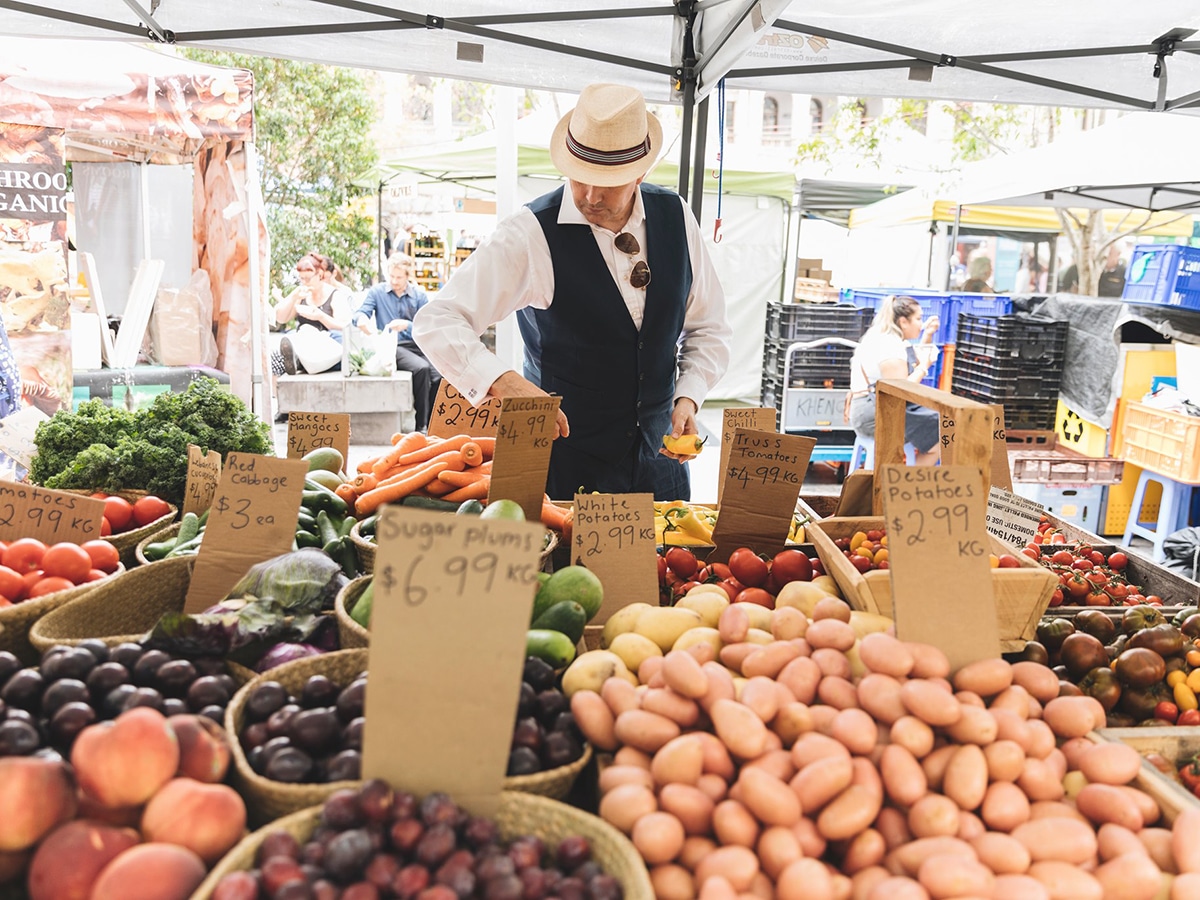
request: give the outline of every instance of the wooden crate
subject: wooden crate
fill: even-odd
[[[1159,753],[1178,768],[1200,752],[1200,727],[1163,726],[1159,727],[1102,728],[1088,736],[1096,742],[1119,742],[1130,746],[1144,756],[1147,752]],[[1132,785],[1152,796],[1158,803],[1168,825],[1185,809],[1200,804],[1200,800],[1180,784],[1162,773],[1148,762],[1143,760],[1142,768]]]
[[[846,601],[852,608],[888,616],[893,615],[890,575],[887,570],[873,570],[863,574],[856,569],[834,543],[835,539],[851,537],[856,532],[884,528],[883,517],[853,518],[834,517],[815,523],[808,534],[826,570],[836,581]],[[1027,641],[1034,639],[1038,621],[1047,608],[1058,579],[1053,573],[1027,557],[1018,553],[1019,568],[993,569],[992,580],[1002,649],[1007,652],[1021,650]],[[1007,546],[991,535],[992,552],[998,555],[1009,552]]]

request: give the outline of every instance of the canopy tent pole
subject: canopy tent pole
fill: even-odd
[[[259,168],[256,146],[251,140],[243,141],[243,150],[246,156],[244,172],[247,183],[245,187],[248,249],[248,266],[250,283],[251,339],[251,410],[265,421],[271,421],[271,393],[267,386],[264,370],[265,300],[262,296],[261,285],[259,220],[261,211],[259,205],[261,195],[256,187]]]
[[[681,65],[674,72],[677,90],[682,91],[682,123],[680,141],[680,156],[677,191],[686,202],[689,196],[690,165],[693,153],[693,129],[696,104],[697,79],[694,34],[695,9],[692,0],[675,0],[676,13],[683,21],[684,28]]]
[[[681,134],[680,137],[680,156],[677,191],[686,202],[689,195],[690,165],[693,150],[692,146],[694,109],[694,81],[688,80],[684,84]]]
[[[381,179],[378,186],[377,199],[377,271],[380,282],[385,281],[384,264],[384,235],[383,212],[383,199],[384,181]]]
[[[703,186],[705,171],[705,161],[709,99],[707,95],[699,104],[695,123],[693,186],[691,200],[692,210],[698,222],[701,217],[704,191]]]
[[[960,226],[961,222],[962,204],[956,204],[955,209],[955,216],[951,233],[951,238],[946,269],[945,273],[943,290],[947,291],[950,289],[950,285],[952,274],[952,262],[954,253],[957,247]]]

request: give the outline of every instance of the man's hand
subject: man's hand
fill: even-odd
[[[358,329],[365,335],[371,335],[375,333],[375,327],[372,319],[362,319],[357,324]]]
[[[489,395],[502,400],[508,397],[545,397],[550,395],[514,371],[509,370],[496,379],[488,390]],[[570,432],[567,417],[560,407],[557,412],[556,423],[557,432],[556,437],[568,437]]]
[[[698,410],[694,401],[689,398],[681,397],[676,402],[672,413],[671,428],[671,436],[676,438],[686,434],[698,434],[698,428],[695,417]],[[659,449],[660,454],[683,463],[689,458],[669,452],[664,448]]]
[[[410,320],[396,319],[387,324],[388,329],[398,333],[406,330],[411,327],[412,322]]]

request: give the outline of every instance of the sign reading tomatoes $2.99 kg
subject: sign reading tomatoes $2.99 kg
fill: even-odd
[[[0,540],[10,541],[25,537],[35,538],[49,544],[65,541],[80,543],[99,538],[101,521],[104,513],[104,501],[80,495],[41,488],[21,483],[0,481]]]
[[[524,661],[527,629],[537,585],[544,529],[539,523],[460,517],[390,505],[379,516],[373,587],[370,654],[363,755],[363,778],[380,777],[419,795],[446,790],[475,814],[489,815],[497,808],[505,774]]]

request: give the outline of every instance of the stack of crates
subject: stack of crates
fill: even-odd
[[[1050,431],[1054,428],[1065,355],[1068,323],[1036,320],[1012,316],[985,317],[965,312],[958,315],[952,392],[988,404],[1003,404],[1006,429],[1012,431]]]
[[[788,304],[768,302],[762,383],[762,404],[779,410],[781,430],[792,432],[840,428],[844,395],[849,388],[850,362],[857,342],[869,327],[873,317],[873,311],[843,304]]]

